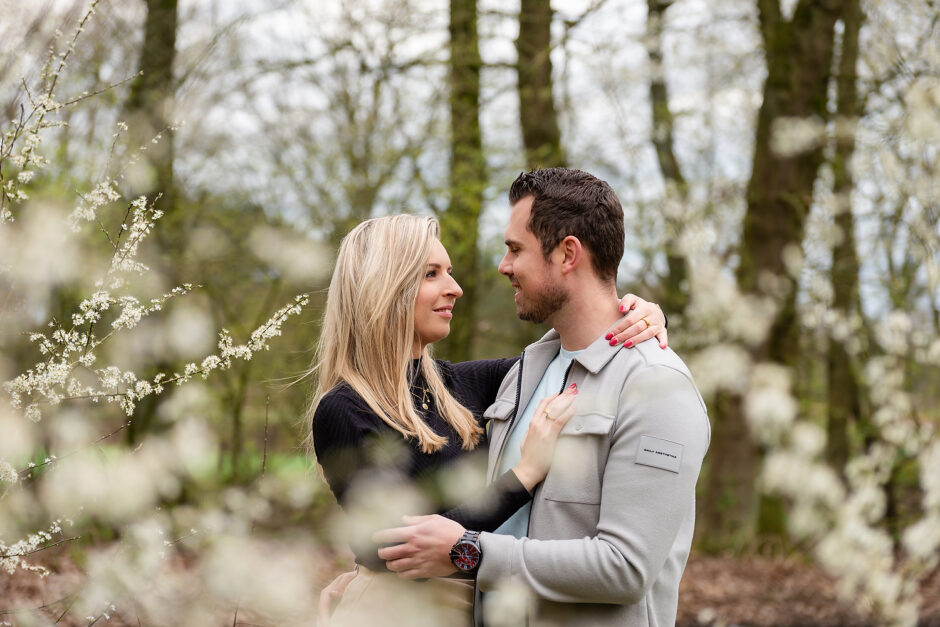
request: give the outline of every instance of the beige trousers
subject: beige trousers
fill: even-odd
[[[366,625],[399,625],[411,627],[436,626],[470,627],[472,623],[473,582],[466,580],[435,578],[420,582],[405,580],[391,573],[378,573],[360,566],[355,577],[346,589],[330,621],[330,627],[360,627]]]

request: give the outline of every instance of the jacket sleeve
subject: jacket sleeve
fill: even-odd
[[[521,578],[539,597],[558,602],[575,603],[582,602],[632,604],[642,599],[658,576],[675,542],[683,521],[694,515],[694,489],[708,441],[708,426],[705,408],[694,385],[685,373],[667,366],[653,365],[635,373],[621,391],[616,419],[612,428],[609,455],[603,470],[599,518],[594,536],[574,539],[539,540],[486,533],[480,534],[483,556],[477,578],[479,588],[484,591],[511,577]],[[638,463],[638,448],[643,434],[682,445],[682,453],[677,472]]]

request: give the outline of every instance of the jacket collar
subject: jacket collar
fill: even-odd
[[[621,349],[610,346],[609,341],[604,339],[609,327],[593,342],[573,358],[593,374],[597,374]],[[559,334],[555,329],[551,329],[540,339],[525,349],[526,355],[535,354],[541,356],[543,352],[550,355],[549,360],[557,353],[561,345]]]

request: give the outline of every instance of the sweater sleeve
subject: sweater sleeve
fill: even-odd
[[[521,507],[531,500],[532,496],[519,481],[513,471],[508,471],[488,486],[481,496],[442,513],[446,517],[461,523],[467,529],[481,531],[493,531]],[[443,368],[452,378],[452,386],[463,404],[483,423],[482,414],[494,401],[503,379],[519,358],[498,359],[466,361],[454,364],[445,363]]]
[[[460,401],[478,417],[495,401],[501,382],[513,365],[518,361],[518,357],[497,359],[468,361],[454,364],[446,364],[452,371],[454,389],[460,397]]]
[[[380,427],[378,418],[353,394],[341,388],[324,396],[314,414],[312,428],[314,449],[325,479],[340,505],[352,521],[369,522],[352,524],[350,542],[358,562],[374,570],[385,570],[384,562],[378,558],[376,545],[371,542],[371,534],[378,529],[400,525],[401,515],[431,513],[435,509],[419,511],[422,498],[414,498],[420,485],[408,476],[401,464],[408,455],[405,450],[415,445],[394,432]],[[441,514],[458,522],[468,529],[487,531],[495,529],[506,519],[531,499],[531,495],[510,470],[478,495],[446,511],[438,510]]]
[[[327,483],[340,505],[344,506],[346,493],[356,474],[371,465],[367,452],[369,448],[368,444],[376,435],[374,430],[369,428],[367,416],[358,410],[354,403],[341,392],[334,392],[323,397],[315,411],[312,424],[313,444],[317,460]]]
[[[377,555],[378,546],[370,540],[372,533],[381,528],[399,526],[403,514],[426,513],[413,511],[407,504],[421,503],[421,498],[413,498],[416,488],[406,475],[402,466],[410,444],[396,432],[380,428],[377,423],[378,418],[353,395],[339,390],[323,397],[315,412],[312,425],[313,442],[318,462],[327,483],[348,518],[349,543],[356,557],[356,562],[377,571],[385,571],[385,563]]]
[[[457,506],[443,513],[443,516],[459,522],[465,529],[477,531],[493,531],[521,507],[531,500],[532,496],[521,483],[513,472],[509,470],[487,487],[481,498]]]

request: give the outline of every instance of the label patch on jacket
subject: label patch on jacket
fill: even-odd
[[[679,472],[684,445],[678,443],[647,435],[641,435],[637,452],[635,463],[658,468],[677,473]]]

